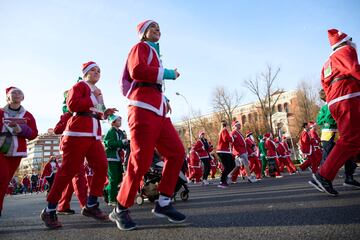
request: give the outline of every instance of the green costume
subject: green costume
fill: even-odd
[[[265,176],[265,170],[267,166],[266,152],[265,143],[265,142],[262,136],[260,134],[259,139],[260,140],[259,145],[260,159],[262,163],[262,168],[261,170],[262,176]]]
[[[316,122],[321,128],[321,140],[324,141],[328,141],[332,138],[333,138],[337,131],[337,126],[336,122],[332,116],[329,109],[327,104],[326,104],[322,106],[318,114]]]
[[[123,174],[123,166],[122,162],[124,157],[122,150],[126,148],[126,144],[123,143],[123,140],[126,139],[125,134],[121,130],[114,128],[116,127],[111,127],[107,133],[104,139],[105,148],[107,156],[108,162],[108,179],[109,183],[105,188],[105,192],[107,192],[109,202],[116,203],[116,198],[118,191],[118,185],[121,183]]]

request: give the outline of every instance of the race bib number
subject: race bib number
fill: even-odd
[[[327,78],[330,76],[331,76],[332,73],[331,64],[330,60],[329,60],[325,63],[324,68],[324,77]]]

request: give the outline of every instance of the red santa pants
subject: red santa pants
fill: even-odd
[[[8,188],[9,183],[13,176],[20,163],[22,157],[7,157],[3,155],[5,154],[0,153],[0,204],[0,210],[2,210],[3,206],[3,201]]]
[[[197,166],[199,165],[195,166],[189,166],[190,172],[189,178],[190,180],[194,180],[196,182],[200,182],[201,180],[201,176],[202,178],[203,172],[201,166]]]
[[[54,204],[58,203],[64,190],[74,177],[74,176],[80,172],[84,165],[84,159],[86,158],[90,166],[94,172],[94,176],[90,188],[90,195],[101,197],[103,193],[104,184],[106,179],[108,164],[104,147],[100,140],[97,140],[93,137],[80,137],[64,136],[61,141],[63,153],[63,160],[61,166],[56,174],[54,182],[50,192],[47,198],[47,201]]]
[[[300,165],[299,164],[299,168],[303,171],[307,169],[307,168],[311,166],[312,172],[312,173],[316,173],[318,171],[318,167],[320,162],[317,162],[317,160],[315,156],[314,151],[311,155],[307,155],[307,160]]]
[[[130,145],[131,151],[128,163],[127,171],[125,175],[119,191],[117,197],[118,202],[124,207],[128,208],[133,204],[142,179],[144,175],[148,170],[152,162],[155,146],[164,159],[164,166],[162,174],[162,178],[159,184],[158,191],[163,194],[172,197],[185,155],[185,151],[177,132],[171,122],[170,118],[159,116],[148,110],[133,106],[129,106],[128,121],[130,132]]]
[[[60,201],[59,199],[58,209],[59,211],[63,211],[67,209],[70,209],[70,204],[73,193],[75,192],[76,195],[79,201],[80,208],[82,208],[86,206],[87,196],[88,191],[87,182],[85,175],[85,169],[81,168],[80,172],[77,174],[75,176],[65,189],[62,194]]]
[[[290,173],[294,173],[296,171],[296,167],[295,166],[292,162],[290,158],[291,157],[285,156],[283,157],[279,157],[279,161],[282,163],[283,167],[283,171],[284,171],[284,167],[286,167],[287,171]]]
[[[341,101],[330,106],[329,108],[332,115],[337,123],[340,137],[324,163],[319,170],[319,174],[326,179],[331,181],[335,178],[338,171],[345,163],[346,161],[360,153],[360,97],[357,97]]]
[[[256,176],[257,179],[260,179],[261,177],[261,165],[258,157],[256,156],[251,156],[247,157],[249,158],[249,164],[250,172],[254,172]]]

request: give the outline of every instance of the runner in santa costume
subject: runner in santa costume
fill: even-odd
[[[161,179],[158,188],[160,194],[159,199],[155,204],[155,208],[152,211],[156,216],[168,218],[169,221],[176,223],[184,222],[186,217],[175,209],[172,205],[171,201],[182,165],[185,154],[185,150],[177,132],[174,127],[170,119],[166,114],[169,109],[167,100],[162,91],[163,84],[165,79],[174,80],[180,76],[176,69],[172,70],[164,68],[161,61],[159,48],[160,30],[159,25],[154,21],[148,20],[141,23],[137,26],[138,34],[140,41],[131,50],[128,56],[123,77],[128,76],[127,83],[132,83],[126,94],[129,100],[128,117],[128,121],[130,132],[130,147],[131,151],[126,172],[117,197],[118,205],[109,216],[111,221],[115,222],[120,230],[131,230],[136,228],[135,222],[131,219],[128,208],[134,204],[134,200],[139,188],[141,180],[149,168],[152,162],[155,147],[164,158],[164,166]],[[123,88],[125,83],[121,81]]]
[[[316,162],[316,165],[319,166],[322,158],[322,150],[320,145],[321,141],[321,140],[317,133],[317,126],[315,122],[311,121],[309,123],[309,129],[310,127],[309,133],[313,143],[314,147],[314,158]]]
[[[360,64],[359,66],[356,47],[351,38],[346,34],[341,32],[336,29],[330,29],[328,32],[329,41],[333,51],[328,60],[324,65],[321,74],[321,81],[326,97],[330,111],[338,125],[340,138],[323,165],[320,168],[318,172],[313,178],[320,188],[327,193],[331,195],[336,195],[339,193],[332,187],[332,182],[341,166],[348,160],[356,156],[360,153],[360,127],[359,120],[360,122]]]
[[[255,173],[256,179],[261,179],[261,166],[260,161],[258,157],[258,152],[255,141],[254,140],[253,134],[251,131],[247,131],[246,134],[246,139],[245,139],[249,162],[250,171]]]
[[[218,166],[218,161],[214,153],[211,153],[210,155],[211,159],[210,163],[211,167],[211,178],[214,179],[217,172]]]
[[[55,176],[57,171],[59,167],[59,165],[57,161],[55,156],[51,156],[48,161],[45,165],[42,173],[41,178],[45,178],[48,183],[49,186],[47,192],[50,192]]]
[[[273,140],[275,144],[276,148],[277,157],[274,159],[276,159],[276,163],[280,172],[284,172],[284,170],[285,166],[283,161],[282,160],[284,152],[280,153],[282,154],[280,157],[278,150],[278,146],[280,143],[278,136],[277,138],[276,136]]]
[[[284,160],[288,170],[291,174],[293,174],[297,172],[296,167],[292,161],[291,158],[291,151],[288,145],[286,136],[282,136],[282,141],[280,143],[283,147],[285,150],[285,158]]]
[[[232,182],[236,182],[237,178],[239,174],[240,166],[243,165],[247,176],[248,181],[251,183],[256,181],[255,177],[250,174],[249,162],[248,157],[247,148],[245,140],[240,130],[241,130],[241,125],[239,121],[233,121],[232,126],[234,130],[232,131],[231,135],[233,139],[232,147],[233,153],[235,157],[235,162],[236,166],[232,172]]]
[[[299,143],[300,149],[302,153],[302,157],[304,161],[298,168],[299,171],[303,171],[307,169],[307,168],[311,166],[312,173],[316,173],[318,168],[318,165],[315,158],[314,151],[315,151],[314,146],[314,141],[311,137],[309,133],[309,124],[307,123],[303,123],[303,131],[302,131],[299,139]]]
[[[338,134],[337,125],[329,110],[327,103],[322,106],[319,112],[317,118],[317,123],[321,128],[321,141],[323,152],[321,164],[325,161],[328,156],[335,145],[335,143],[338,138]],[[345,186],[356,188],[360,188],[360,183],[353,178],[354,173],[356,168],[357,168],[356,159],[352,158],[347,160],[345,164],[345,180],[343,184]],[[321,100],[326,101],[326,97],[325,93],[322,88],[319,93]]]
[[[35,120],[31,113],[26,110],[21,104],[24,99],[24,94],[19,88],[13,87],[6,88],[6,97],[7,105],[0,109],[0,183],[0,217],[2,211],[4,198],[8,185],[20,163],[21,159],[27,156],[26,140],[31,140],[36,138],[38,134]]]
[[[291,175],[295,173],[296,173],[296,169],[294,165],[293,165],[291,161],[289,163],[289,156],[287,150],[284,145],[283,142],[279,142],[278,140],[277,144],[276,151],[278,155],[279,162],[284,166],[283,168],[283,170],[285,166],[287,170],[290,174]]]
[[[216,151],[220,159],[223,169],[221,174],[220,183],[217,187],[223,188],[227,188],[228,186],[227,180],[228,176],[231,172],[234,169],[235,165],[234,159],[231,150],[231,144],[233,143],[233,139],[230,134],[227,128],[227,123],[224,119],[221,122],[221,130],[219,134],[219,137]]]
[[[85,175],[85,168],[82,167],[78,173],[74,177],[64,190],[58,204],[57,210],[57,214],[64,215],[68,215],[75,214],[74,210],[70,208],[71,199],[74,192],[77,197],[79,201],[80,209],[86,206],[88,191],[87,181]],[[66,127],[67,121],[71,118],[72,114],[68,110],[66,103],[66,99],[67,97],[68,91],[64,91],[64,104],[62,108],[64,114],[60,116],[60,120],[54,128],[54,133],[59,135],[63,133]],[[60,143],[60,153],[62,153],[62,148]]]
[[[104,103],[101,90],[95,86],[100,78],[100,69],[95,62],[88,62],[83,65],[84,80],[77,83],[70,89],[66,101],[69,111],[74,114],[68,121],[65,130],[61,139],[61,148],[63,152],[62,158],[63,158],[62,164],[57,173],[51,191],[47,197],[48,207],[43,210],[40,216],[48,228],[57,228],[61,227],[61,223],[57,220],[56,208],[59,201],[64,190],[76,174],[81,171],[85,157],[94,171],[93,181],[90,186],[90,192],[88,197],[86,206],[82,209],[81,214],[88,217],[92,217],[99,220],[107,220],[108,218],[99,208],[98,197],[102,196],[104,184],[107,173],[107,161],[104,147],[101,141],[101,132],[100,119],[106,119],[109,115],[114,113],[117,109],[105,109]]]
[[[203,174],[202,169],[200,157],[197,151],[195,151],[192,147],[189,154],[189,179],[190,181],[194,181],[196,183],[201,182],[201,178]]]
[[[209,141],[205,138],[205,131],[200,131],[199,134],[199,138],[195,144],[194,145],[194,149],[198,154],[202,163],[203,163],[203,175],[202,177],[204,186],[209,184],[208,179],[207,181],[211,168],[210,162],[211,160],[210,154],[213,150],[213,147]]]
[[[280,178],[282,177],[279,170],[278,166],[276,162],[277,155],[276,150],[276,145],[272,138],[272,134],[270,133],[266,133],[265,135],[264,133],[265,143],[266,153],[266,157],[268,164],[268,171],[270,176],[273,177]]]

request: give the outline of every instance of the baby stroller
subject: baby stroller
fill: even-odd
[[[155,152],[152,164],[148,172],[145,174],[142,186],[140,188],[138,194],[136,198],[136,203],[141,206],[146,198],[151,202],[153,202],[159,198],[159,193],[157,188],[162,176],[162,171],[164,166],[164,162],[162,161],[160,156]],[[179,174],[179,177],[175,189],[173,197],[174,201],[177,194],[183,186],[184,190],[180,194],[181,201],[187,201],[189,197],[189,190],[187,184],[187,180],[185,175],[186,169],[186,163],[184,160],[183,166]]]

